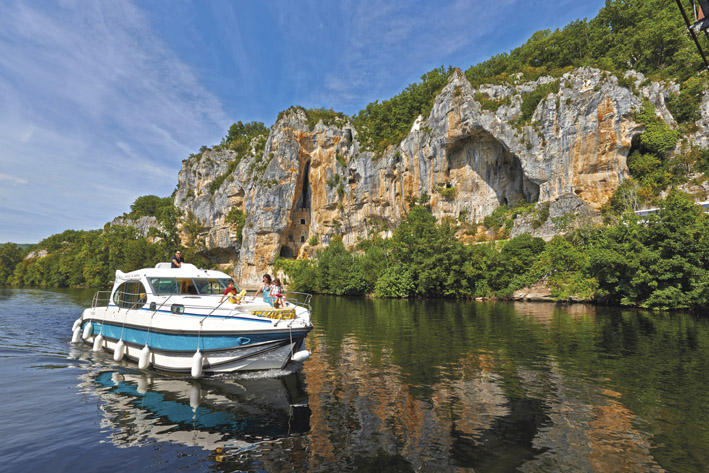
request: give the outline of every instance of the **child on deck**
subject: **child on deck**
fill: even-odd
[[[285,307],[286,303],[284,299],[283,292],[284,292],[279,278],[275,278],[272,289],[272,296],[274,299],[274,304],[273,304],[275,308],[281,307]]]
[[[227,287],[224,292],[219,302],[221,304],[224,300],[225,297],[228,297],[231,303],[240,303],[236,297],[237,293],[234,281],[230,279],[227,284]]]

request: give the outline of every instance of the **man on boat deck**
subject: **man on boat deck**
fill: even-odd
[[[182,264],[183,262],[184,264],[184,259],[182,258],[182,254],[180,250],[177,250],[175,256],[172,257],[171,264],[171,268],[180,268]]]

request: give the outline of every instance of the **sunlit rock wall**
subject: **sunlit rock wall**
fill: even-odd
[[[381,156],[360,149],[355,128],[346,121],[326,127],[321,122],[311,129],[302,110],[287,111],[272,127],[263,153],[248,155],[213,193],[209,185],[225,173],[236,154],[229,151],[208,151],[183,163],[174,202],[203,225],[198,241],[217,262],[236,264],[235,274],[242,283],[257,283],[278,256],[303,257],[313,253],[312,244],[326,245],[335,234],[341,235],[348,246],[375,233],[388,234],[406,214],[412,198],[428,195],[431,209],[436,218],[452,217],[478,223],[500,205],[526,201],[554,202],[564,195],[566,202],[561,208],[583,208],[584,212],[595,211],[605,204],[627,173],[626,160],[634,139],[643,129],[633,118],[644,97],[655,104],[659,117],[674,123],[663,102],[673,88],[645,81],[642,75],[631,73],[636,92],[618,85],[616,76],[591,68],[581,68],[557,78],[542,77],[533,82],[512,81],[505,85],[488,85],[474,89],[461,72],[456,70],[435,100],[429,117],[420,117],[400,145]],[[559,93],[551,93],[539,103],[530,121],[519,123],[523,95],[558,79]],[[239,208],[248,214],[241,241],[225,218],[231,208]],[[499,107],[483,109],[482,101],[499,103]]]

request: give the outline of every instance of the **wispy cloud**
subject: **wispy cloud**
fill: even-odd
[[[11,184],[18,184],[23,185],[28,183],[28,180],[23,178],[18,177],[2,173],[0,173],[0,181],[5,181],[6,183],[8,182]]]
[[[149,20],[141,9],[128,1],[106,2],[65,1],[60,4],[29,2],[4,3],[0,20],[0,124],[0,180],[23,186],[0,186],[0,220],[6,221],[0,228],[0,241],[13,240],[31,241],[77,225],[97,228],[114,216],[126,210],[135,197],[149,193],[167,195],[175,184],[180,160],[203,144],[215,143],[226,128],[228,121],[218,98],[203,88],[192,70],[154,34]],[[65,216],[45,225],[46,219],[18,219],[23,212],[29,215],[48,214]]]
[[[465,65],[450,63],[452,57],[462,51],[473,47],[477,39],[489,34],[496,22],[492,20],[500,17],[513,1],[484,2],[467,0],[444,3],[398,1],[382,3],[371,0],[348,3],[351,12],[347,34],[339,63],[325,76],[323,100],[340,102],[345,107],[362,106],[361,97],[368,95],[369,101],[384,98],[398,92],[409,83],[416,81],[422,73],[442,65]]]
[[[465,68],[523,42],[531,32],[575,19],[582,11],[579,2],[588,12],[595,13],[603,1],[575,2],[564,0],[557,2],[526,2],[519,0],[500,0],[493,2],[477,0],[457,0],[442,2],[399,0],[380,2],[373,0],[351,0],[337,3],[339,11],[334,13],[319,0],[301,2],[282,8],[278,21],[279,28],[295,38],[304,31],[316,41],[337,48],[327,68],[322,71],[322,80],[315,87],[311,78],[302,82],[310,103],[329,104],[337,109],[353,113],[372,101],[386,99],[399,92],[410,83],[418,81],[422,74],[436,67],[450,65]],[[291,47],[292,69],[302,58],[295,49],[302,51],[304,44],[299,40]],[[319,24],[329,25],[324,34],[319,31]],[[317,43],[314,48],[327,47]]]

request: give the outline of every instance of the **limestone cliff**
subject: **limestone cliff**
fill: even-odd
[[[556,214],[568,211],[592,213],[604,204],[627,175],[626,160],[634,139],[643,129],[633,118],[644,97],[654,103],[659,116],[674,124],[664,102],[675,87],[645,81],[641,74],[629,73],[626,77],[635,82],[634,91],[619,85],[616,76],[591,68],[581,68],[564,74],[561,78],[542,77],[531,83],[518,79],[504,85],[490,85],[474,88],[457,69],[435,100],[429,117],[420,117],[400,145],[379,156],[361,149],[355,128],[347,120],[326,127],[321,121],[311,129],[304,111],[295,109],[284,114],[271,128],[263,153],[254,152],[230,168],[237,157],[234,152],[210,150],[183,162],[174,203],[202,230],[193,236],[217,262],[235,264],[235,276],[243,283],[256,283],[279,255],[286,257],[306,256],[316,238],[319,245],[326,245],[334,234],[341,234],[346,245],[352,245],[375,232],[389,233],[406,213],[411,197],[430,196],[430,206],[436,218],[452,217],[471,222],[480,222],[500,205],[518,202],[550,202]],[[544,84],[553,84],[553,91],[539,102],[530,120],[520,120],[523,96]],[[233,208],[246,213],[246,223],[240,236],[226,217]],[[529,231],[550,232],[550,228],[533,229],[519,225]]]

